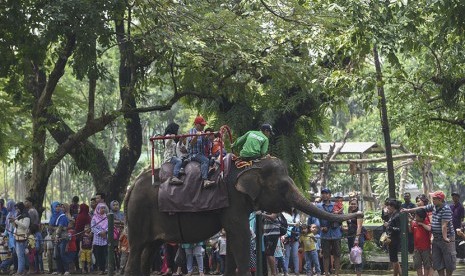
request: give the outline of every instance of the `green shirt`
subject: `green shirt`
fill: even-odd
[[[248,158],[254,157],[258,158],[263,156],[267,153],[268,149],[269,141],[268,136],[264,135],[262,131],[250,131],[245,134],[237,139],[235,143],[232,146],[233,149],[240,149],[240,156]]]

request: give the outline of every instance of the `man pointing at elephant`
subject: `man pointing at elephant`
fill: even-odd
[[[235,143],[231,146],[234,151],[239,151],[239,155],[242,160],[248,161],[258,159],[266,155],[268,151],[269,141],[269,137],[274,134],[271,124],[262,124],[260,130],[261,131],[249,131],[245,134],[237,139]]]

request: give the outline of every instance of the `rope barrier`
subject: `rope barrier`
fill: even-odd
[[[5,229],[5,231],[14,235],[18,237],[25,237],[26,239],[28,238],[28,234],[15,234],[14,231],[8,230],[10,229]],[[50,241],[54,242],[56,241],[67,240],[67,238],[58,238],[54,239],[42,239],[42,241]],[[90,229],[94,228],[99,224],[104,221],[107,220],[107,216],[99,221],[93,226],[90,227]],[[77,236],[85,232],[86,231],[84,228],[84,230],[71,235],[68,236],[71,237]],[[54,227],[58,227],[56,226],[51,226]]]
[[[363,235],[365,233],[361,233],[359,234],[349,235],[345,235],[343,234],[341,238],[328,238],[318,237],[314,237],[315,239],[326,240],[341,240],[347,238],[355,237]],[[270,223],[275,226],[279,225],[279,229],[284,229],[279,222],[274,221]],[[286,230],[292,234],[302,234],[300,233],[302,232],[289,230],[290,227],[288,226]],[[300,223],[299,222],[298,227],[306,226],[308,225],[304,223]],[[375,230],[380,228],[384,226],[382,225],[376,227]],[[290,226],[293,227],[295,226]]]

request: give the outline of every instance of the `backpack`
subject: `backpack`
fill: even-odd
[[[280,226],[280,235],[282,236],[287,234],[288,224],[286,219],[282,213],[280,213],[279,217],[278,215],[278,219]]]

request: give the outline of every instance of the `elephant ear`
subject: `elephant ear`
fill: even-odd
[[[255,201],[258,197],[261,191],[262,176],[261,176],[259,168],[253,168],[243,172],[239,175],[235,186],[238,191],[244,193],[248,195]]]

